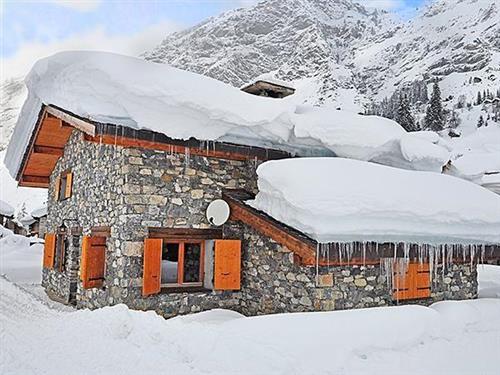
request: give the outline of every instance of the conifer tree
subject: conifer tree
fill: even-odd
[[[427,107],[426,114],[424,122],[426,130],[439,131],[443,130],[444,126],[445,119],[444,112],[441,100],[441,94],[439,86],[436,81],[433,86],[433,91],[431,97],[429,106]]]
[[[396,120],[407,132],[417,131],[418,129],[415,123],[415,119],[413,117],[411,113],[410,104],[408,98],[406,94],[401,94],[399,104],[396,115]]]
[[[450,129],[456,129],[460,124],[460,119],[457,114],[457,112],[453,110],[451,113],[451,115],[448,122],[448,125]]]
[[[480,105],[482,102],[482,98],[481,93],[482,92],[478,91],[476,102],[476,105]]]
[[[482,115],[480,115],[477,126],[479,128],[483,126],[484,124],[484,119]]]

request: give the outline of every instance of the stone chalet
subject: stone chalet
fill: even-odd
[[[443,276],[431,280],[428,259],[417,261],[417,248],[409,244],[351,244],[349,259],[342,259],[337,251],[327,257],[319,253],[316,241],[246,204],[256,191],[256,166],[267,160],[291,157],[283,151],[219,142],[206,143],[195,139],[177,140],[158,133],[91,121],[54,106],[43,105],[17,176],[20,186],[47,187],[49,196],[42,284],[50,298],[82,308],[94,308],[123,303],[134,309],[153,310],[166,317],[217,308],[233,309],[247,315],[287,312],[320,311],[390,305],[407,302],[427,304],[438,300],[475,298],[477,294],[476,258],[462,260],[455,246],[445,249],[455,261],[442,270]],[[214,199],[223,199],[230,205],[230,219],[220,227],[213,226],[206,218],[205,209]],[[395,283],[389,284],[383,270],[384,262],[405,256],[411,261],[402,273],[394,266]],[[485,246],[482,256],[494,257],[494,248]]]
[[[257,193],[257,167],[265,161],[292,157],[287,148],[275,149],[277,142],[255,143],[244,141],[256,134],[269,134],[273,125],[277,130],[270,138],[289,130],[287,99],[260,98],[206,77],[138,59],[105,53],[72,51],[54,55],[37,63],[27,77],[28,95],[6,155],[6,165],[21,186],[48,188],[42,284],[50,298],[81,308],[95,308],[123,303],[133,309],[153,310],[165,317],[217,308],[231,309],[249,315],[288,312],[323,311],[411,303],[428,304],[438,300],[475,298],[477,294],[477,260],[499,257],[495,246],[484,246],[476,252],[476,245],[441,245],[438,252],[447,262],[430,262],[430,253],[411,243],[339,243],[319,244],[311,238],[245,203]],[[216,226],[207,220],[206,209],[216,199],[223,199],[230,208],[230,216],[224,224]],[[245,89],[253,94],[282,98],[293,90],[262,82]],[[228,128],[234,129],[233,138],[221,138]],[[431,270],[441,276],[431,278]],[[321,251],[324,246],[335,251]]]

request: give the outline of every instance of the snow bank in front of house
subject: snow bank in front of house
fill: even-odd
[[[293,96],[277,100],[250,95],[224,83],[201,75],[131,57],[101,52],[72,51],[59,53],[38,61],[25,80],[29,93],[20,115],[5,160],[11,175],[16,175],[42,105],[55,105],[79,116],[99,122],[116,124],[138,129],[148,129],[178,139],[196,138],[200,140],[227,141],[243,144],[275,148],[304,155],[321,155],[335,153],[342,156],[369,160],[371,154],[389,153],[387,160],[402,158],[398,163],[415,169],[424,165],[425,169],[439,171],[448,160],[440,154],[436,161],[434,152],[430,162],[413,166],[413,157],[417,151],[411,146],[412,152],[398,140],[407,133],[394,121],[374,116],[367,116],[326,108],[298,106]],[[423,142],[423,153],[435,142]],[[388,142],[394,143],[393,147],[383,148]],[[407,153],[412,160],[405,160]]]
[[[30,238],[23,236],[14,234],[10,230],[0,228],[5,231],[5,236],[0,239],[0,275],[7,275],[10,280],[19,283],[35,283],[39,284],[41,281],[43,249],[43,244],[38,244],[30,245]]]
[[[254,200],[246,203],[291,226],[321,242],[346,241],[414,241],[418,243],[441,243],[486,242],[500,243],[500,196],[474,184],[455,177],[429,172],[411,171],[384,166],[377,164],[340,158],[298,158],[263,163],[257,168],[259,192]]]
[[[500,266],[483,264],[485,265],[478,265],[477,272],[478,270],[478,296],[481,298],[500,298]]]
[[[49,307],[46,303],[0,276],[0,320],[2,324],[2,344],[0,372],[7,374],[72,374],[77,368],[93,374],[153,374],[164,373],[192,375],[295,374],[312,375],[341,374],[458,374],[496,374],[498,369],[497,357],[500,328],[500,300],[492,299],[440,302],[429,307],[415,306],[387,307],[330,312],[279,314],[247,318],[235,312],[217,310],[166,320],[152,312],[133,311],[122,305],[93,310],[63,311]]]

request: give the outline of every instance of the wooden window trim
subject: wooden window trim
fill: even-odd
[[[64,171],[59,174],[56,180],[57,185],[55,190],[56,194],[56,201],[65,201],[72,197],[73,173],[69,169]],[[68,175],[69,177],[69,183],[71,186],[68,190]],[[64,180],[64,186],[62,185]],[[69,194],[67,193],[69,190]]]
[[[199,290],[204,290],[205,256],[205,241],[203,240],[189,239],[175,240],[163,238],[163,245],[170,244],[178,244],[179,246],[177,273],[177,283],[164,283],[160,282],[161,291],[170,292],[174,292],[180,290],[190,290],[194,289]],[[200,244],[200,253],[199,282],[184,282],[184,262],[185,244]]]
[[[54,264],[57,264],[57,268],[54,267],[57,271],[62,272],[66,271],[65,270],[64,263],[66,259],[66,251],[67,253],[66,244],[66,235],[67,234],[58,232],[57,234],[56,232],[56,244],[54,260]]]

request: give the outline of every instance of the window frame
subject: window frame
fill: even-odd
[[[53,269],[54,269],[60,272],[65,272],[65,263],[67,259],[67,255],[69,244],[68,238],[66,233],[59,231],[57,233],[56,231],[55,248],[54,261],[54,265]]]
[[[72,172],[69,168],[59,174],[57,182],[59,186],[56,188],[57,196],[57,201],[64,201],[72,197],[72,188],[70,195],[66,197],[66,191],[68,183],[68,175],[73,173]],[[71,181],[72,185],[73,181]]]
[[[178,244],[179,246],[178,254],[177,277],[177,283],[163,283],[160,278],[160,289],[168,291],[177,289],[204,288],[205,264],[205,240],[197,239],[171,239],[163,238],[163,246],[170,244]],[[200,244],[200,251],[199,282],[184,282],[184,270],[185,248],[185,244]]]

